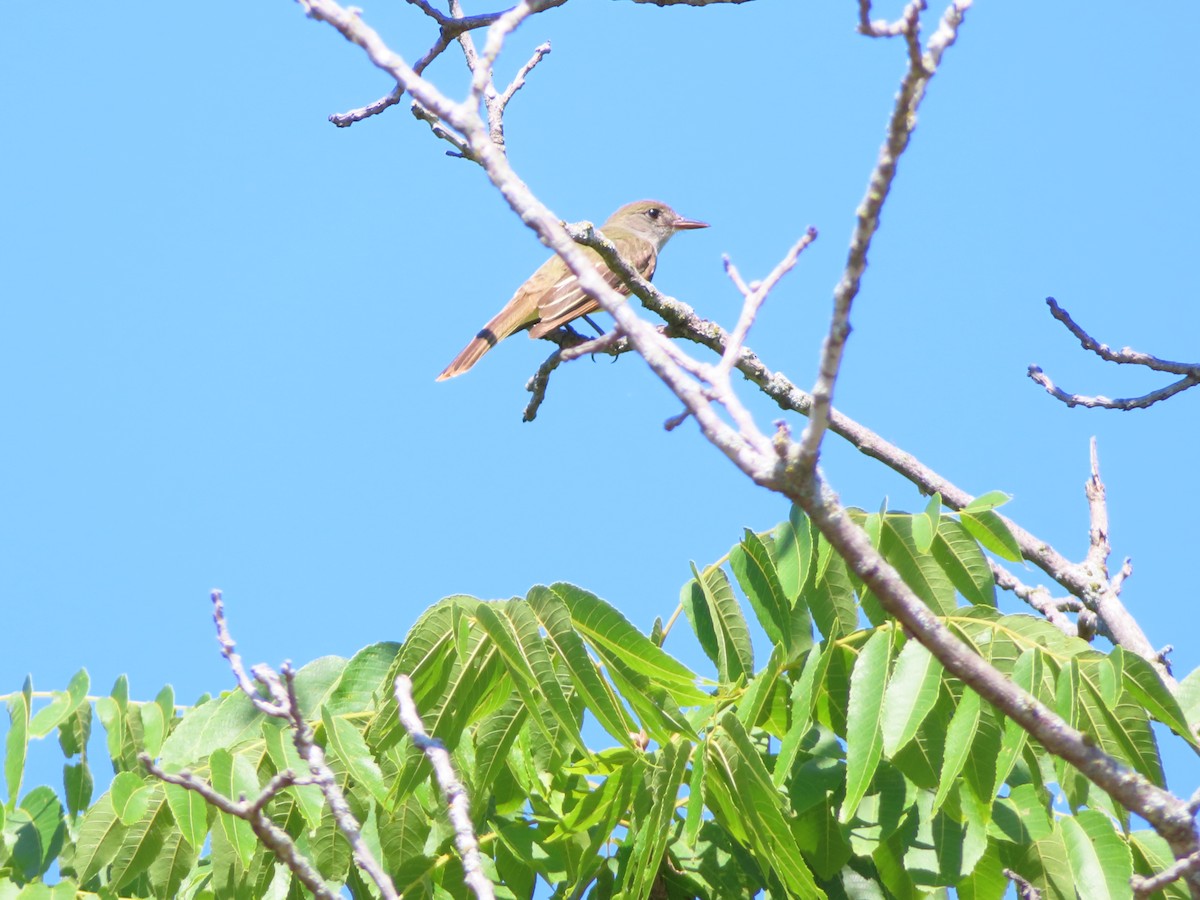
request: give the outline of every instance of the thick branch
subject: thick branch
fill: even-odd
[[[1085,631],[1098,631],[1113,642],[1153,663],[1172,692],[1178,687],[1155,648],[1119,598],[1122,575],[1110,582],[1097,580],[1090,565],[1070,561],[1047,542],[1034,535],[1015,522],[1001,515],[1026,559],[1035,564],[1067,591],[1080,599],[1100,616],[1100,622],[1087,622]],[[663,294],[621,259],[614,247],[599,236],[577,229],[569,231],[577,241],[597,251],[648,309],[661,316],[669,325],[668,334],[696,342],[724,357],[730,345],[729,334],[717,324],[699,317],[691,307]],[[878,460],[918,487],[926,495],[940,494],[948,507],[959,511],[974,499],[973,495],[925,465],[909,453],[838,410],[829,409],[828,429],[850,443],[865,455]],[[813,397],[780,373],[770,370],[749,347],[742,349],[734,366],[782,408],[809,416],[813,407]],[[1057,627],[1076,628],[1061,615],[1048,617]],[[533,404],[525,410],[527,422],[537,410]],[[623,352],[633,347],[613,347],[611,352]]]

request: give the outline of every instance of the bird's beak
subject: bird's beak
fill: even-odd
[[[673,225],[674,230],[687,230],[700,229],[710,227],[708,223],[684,218],[678,218]]]

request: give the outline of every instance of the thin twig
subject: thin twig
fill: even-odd
[[[551,44],[547,41],[537,47],[531,57],[520,69],[504,92],[500,94],[496,101],[497,114],[502,117],[508,104],[518,90],[524,87],[526,79],[535,66],[547,55],[551,52]]]
[[[867,265],[867,253],[896,173],[898,161],[907,148],[917,121],[917,111],[944,52],[954,41],[970,0],[959,0],[949,6],[924,55],[910,58],[910,65],[901,85],[876,166],[870,177],[866,193],[857,210],[857,219],[846,264],[834,294],[834,309],[830,327],[823,344],[817,378],[812,391],[813,401],[808,423],[800,439],[794,463],[808,469],[816,466],[821,443],[829,424],[834,389],[850,330],[850,312]],[[904,20],[909,31],[914,30],[923,0],[915,0],[906,6]]]
[[[193,776],[190,772],[168,773],[157,766],[148,754],[142,753],[138,758],[150,774],[164,782],[182,787],[198,794],[210,805],[227,814],[248,822],[259,841],[294,874],[313,895],[321,900],[337,900],[341,896],[329,888],[315,868],[299,851],[289,835],[275,824],[262,810],[272,796],[284,787],[309,782],[298,778],[289,770],[277,774],[256,798],[235,801],[222,795],[206,782]]]
[[[741,402],[734,396],[714,396],[713,390],[696,382],[675,362],[668,342],[608,285],[584,252],[571,241],[560,220],[528,188],[490,137],[477,105],[486,83],[477,70],[472,82],[474,103],[454,104],[416,73],[355,16],[350,16],[333,0],[300,0],[313,16],[332,24],[367,53],[373,64],[387,71],[415,97],[465,137],[485,173],[513,211],[561,258],[586,294],[611,316],[652,370],[679,399],[708,441],[757,483],[781,493],[800,505],[831,545],[878,598],[882,606],[927,647],[954,674],[1005,715],[1015,720],[1050,752],[1071,764],[1116,800],[1149,821],[1179,859],[1200,849],[1195,827],[1184,802],[1121,763],[1004,676],[952,634],[873,547],[867,535],[845,513],[815,465],[822,435],[832,422],[832,391],[849,326],[848,311],[865,267],[867,245],[878,224],[879,209],[891,183],[898,154],[907,145],[919,99],[944,50],[953,43],[968,3],[964,0],[949,7],[927,44],[918,73],[909,68],[873,185],[862,207],[843,281],[835,292],[835,313],[811,403],[810,421],[800,449],[782,431],[764,448],[731,428],[714,406]],[[490,30],[482,58],[493,60],[509,28],[503,15]],[[530,8],[523,2],[504,16]]]
[[[1028,369],[1028,376],[1054,397],[1070,407],[1101,408],[1124,410],[1143,409],[1200,384],[1200,364],[1166,360],[1128,348],[1114,350],[1096,340],[1074,321],[1068,312],[1060,306],[1052,296],[1046,301],[1054,318],[1061,322],[1080,342],[1082,347],[1106,361],[1121,365],[1136,365],[1155,371],[1184,376],[1177,381],[1163,388],[1135,397],[1114,399],[1101,395],[1092,396],[1067,392],[1056,386],[1039,365],[1031,365]]]
[[[221,591],[212,591],[214,619],[223,655],[228,661],[240,688],[257,708],[267,715],[286,721],[291,728],[293,741],[298,753],[308,766],[312,780],[306,781],[319,787],[339,829],[347,839],[357,864],[376,884],[385,900],[398,900],[399,896],[389,876],[376,859],[361,834],[361,827],[351,811],[335,775],[326,762],[322,748],[315,743],[313,732],[301,711],[294,683],[295,673],[287,661],[281,667],[282,678],[263,663],[251,668],[255,681],[267,687],[274,702],[263,699],[246,673],[225,620]]]
[[[429,760],[446,801],[449,819],[455,832],[455,839],[464,871],[464,881],[479,900],[494,900],[493,886],[483,871],[476,834],[471,819],[467,792],[456,775],[449,754],[440,741],[427,734],[412,696],[412,683],[407,675],[401,674],[395,679],[394,690],[399,709],[399,719],[416,746]]]
[[[1186,875],[1200,870],[1200,851],[1182,859],[1178,860],[1172,865],[1152,877],[1147,877],[1135,874],[1131,879],[1131,884],[1135,897],[1142,898],[1147,897]]]
[[[1010,591],[1035,609],[1067,636],[1078,636],[1077,626],[1064,613],[1062,606],[1052,598],[1048,590],[1044,586],[1031,587],[1026,585],[990,558],[988,562],[996,583],[1000,588]]]
[[[798,240],[765,279],[750,286],[745,284],[730,261],[726,257],[726,269],[744,298],[744,304],[738,320],[726,343],[726,348],[717,367],[717,374],[726,379],[741,355],[749,330],[755,319],[762,304],[781,278],[795,266],[801,253],[818,238],[817,228],[809,227],[804,236]]]

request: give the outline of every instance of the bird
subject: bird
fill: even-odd
[[[522,329],[529,329],[530,338],[540,338],[573,320],[600,309],[599,304],[582,290],[576,277],[557,254],[548,260],[520,286],[508,303],[478,333],[442,372],[436,381],[443,381],[468,371],[498,342]],[[621,257],[646,279],[652,278],[656,269],[658,254],[673,235],[680,231],[710,227],[707,223],[685,218],[661,201],[641,200],[621,206],[599,229],[616,247]],[[624,295],[630,290],[593,248],[583,248],[595,268],[613,288]]]

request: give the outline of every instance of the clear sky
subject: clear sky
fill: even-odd
[[[463,377],[438,385],[433,378],[546,255],[472,165],[453,158],[404,108],[339,131],[325,117],[372,101],[391,87],[359,50],[285,0],[227,5],[42,3],[10,5],[0,37],[0,101],[6,111],[0,189],[0,377],[4,430],[0,453],[0,539],[6,631],[0,689],[61,688],[84,665],[98,693],[127,672],[137,699],[173,682],[181,702],[232,686],[211,633],[208,589],[225,589],[233,631],[250,661],[303,661],[402,636],[421,610],[446,594],[510,597],[541,581],[570,580],[613,602],[643,629],[673,612],[690,563],[715,560],[748,528],[766,529],[787,515],[786,501],[753,486],[688,425],[667,434],[661,424],[679,408],[638,359],[581,361],[558,371],[536,423],[521,423],[525,381],[552,347],[515,336]],[[1025,377],[1032,361],[1069,389],[1124,397],[1166,382],[1089,358],[1044,309],[1052,294],[1101,340],[1183,360],[1200,358],[1195,163],[1198,69],[1193,33],[1163,12],[1010,1],[977,3],[932,85],[871,253],[836,404],[971,492],[1010,491],[1009,515],[1074,559],[1087,547],[1087,438],[1098,435],[1116,556],[1135,560],[1124,598],[1156,645],[1174,643],[1177,676],[1200,666],[1200,632],[1194,627],[1199,392],[1136,414],[1065,409]],[[601,219],[627,201],[653,196],[714,227],[679,236],[664,253],[656,284],[729,327],[740,300],[720,268],[727,252],[747,278],[762,277],[810,224],[822,235],[770,300],[749,340],[768,364],[808,386],[851,228],[904,65],[904,45],[855,35],[856,3],[758,2],[699,9],[574,0],[523,25],[500,62],[508,76],[547,38],[554,48],[509,108],[509,155],[533,190],[565,219]],[[904,481],[830,438],[825,473],[847,504],[915,510],[924,503]],[[366,1],[363,15],[411,62],[433,41],[429,21],[400,0]],[[1167,740],[1170,786],[1186,796],[1200,783],[1200,765]],[[429,72],[445,88],[463,91],[461,57],[449,51]],[[709,672],[683,628],[667,648]],[[779,411],[750,400],[764,424]]]

